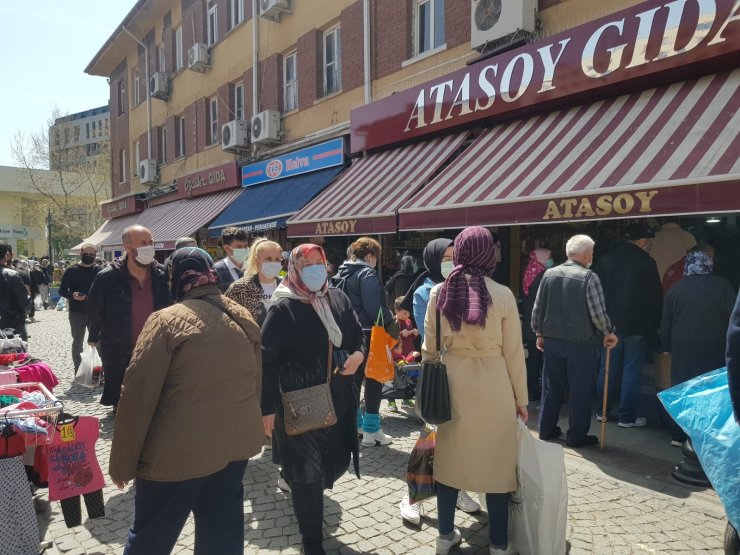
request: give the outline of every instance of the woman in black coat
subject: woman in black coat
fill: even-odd
[[[683,278],[670,288],[664,301],[660,335],[663,351],[672,353],[671,372],[671,382],[675,385],[702,374],[725,366],[727,328],[735,301],[735,295],[731,284],[724,278],[712,275],[713,263],[710,250],[705,247],[700,247],[688,253]],[[681,443],[687,439],[685,435],[675,424],[672,433],[673,442]]]

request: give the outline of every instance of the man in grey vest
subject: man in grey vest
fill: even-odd
[[[585,235],[575,235],[568,240],[565,251],[569,261],[545,271],[532,312],[531,326],[537,337],[537,348],[544,352],[544,363],[541,406],[539,418],[539,438],[545,440],[556,438],[563,433],[557,425],[564,393],[569,388],[569,427],[566,437],[568,447],[580,447],[596,444],[599,438],[588,434],[591,420],[591,405],[594,394],[600,347],[611,348],[617,345],[615,329],[607,315],[602,287],[597,275],[589,269],[593,261],[594,240]]]

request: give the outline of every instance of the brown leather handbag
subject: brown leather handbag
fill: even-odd
[[[307,388],[286,392],[280,389],[284,411],[284,425],[287,435],[298,435],[313,430],[333,426],[337,420],[331,394],[330,385],[333,357],[331,340],[328,343],[327,382]]]

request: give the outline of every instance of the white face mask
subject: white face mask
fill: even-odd
[[[237,263],[242,264],[246,260],[249,255],[249,248],[234,248],[233,251],[232,257]]]
[[[443,261],[441,264],[441,272],[442,276],[446,279],[453,270],[454,268],[454,263],[451,261]]]
[[[265,262],[261,264],[261,273],[269,279],[274,279],[279,273],[282,269],[282,264],[279,262]]]
[[[154,246],[146,245],[136,248],[137,256],[136,254],[135,260],[139,263],[143,265],[149,265],[154,259],[155,255],[155,251]]]

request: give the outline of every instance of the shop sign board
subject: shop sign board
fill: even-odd
[[[396,219],[395,215],[364,218],[351,218],[332,220],[325,220],[314,222],[302,222],[294,223],[288,222],[288,237],[311,237],[337,235],[341,236],[348,235],[375,234],[396,233]]]
[[[339,138],[316,145],[242,167],[242,186],[246,187],[331,167],[344,164],[344,138]]]
[[[0,240],[8,241],[11,240],[45,240],[45,233],[44,229],[24,226],[16,226],[5,224],[0,224]]]
[[[178,194],[176,198],[189,198],[209,194],[238,186],[238,169],[236,163],[232,162],[191,174],[177,180],[178,190]]]
[[[102,215],[105,220],[138,213],[144,210],[145,206],[143,201],[132,195],[121,199],[119,199],[104,203],[101,205]]]
[[[370,104],[356,108],[351,113],[351,152],[360,152],[490,118],[501,120],[570,104],[586,102],[610,94],[621,94],[666,82],[671,82],[736,66],[740,50],[740,2],[736,0],[650,0],[627,9],[489,59],[483,60],[441,78],[408,89]]]
[[[400,230],[408,230],[456,228],[472,225],[510,225],[588,221],[594,220],[705,213],[720,213],[740,211],[740,197],[737,193],[740,181],[736,180],[718,181],[659,187],[622,189],[586,195],[526,200],[478,206],[441,208],[434,211],[400,213]]]

